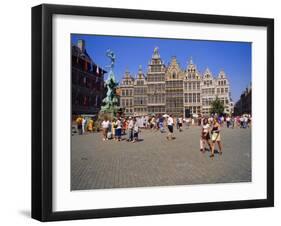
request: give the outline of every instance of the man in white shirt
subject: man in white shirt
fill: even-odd
[[[122,129],[122,125],[120,117],[118,117],[116,123],[117,126],[116,131],[116,137],[118,141],[121,141]]]
[[[105,140],[103,141],[108,140],[107,137],[107,135],[109,127],[109,121],[106,117],[102,122],[103,136],[103,140]]]
[[[167,138],[168,140],[172,140],[173,139],[172,135],[173,133],[173,129],[174,121],[172,115],[170,115],[167,120],[168,132],[169,130]]]
[[[128,141],[133,141],[133,133],[134,121],[132,117],[129,117],[128,130],[128,134],[129,138],[128,136]]]

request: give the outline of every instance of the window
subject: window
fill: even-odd
[[[197,89],[196,88],[196,84],[197,83],[193,82],[193,90]]]
[[[193,93],[193,103],[196,103],[196,95],[197,94]]]
[[[200,82],[197,82],[197,90],[200,90]]]
[[[192,94],[190,92],[188,95],[189,103],[192,103]]]

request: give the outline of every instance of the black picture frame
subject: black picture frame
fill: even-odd
[[[270,207],[274,206],[274,19],[260,18],[198,14],[136,10],[129,9],[107,8],[42,4],[32,8],[32,218],[43,221],[71,220],[75,219],[98,218],[130,216],[202,211],[221,210],[266,207]],[[267,129],[266,133],[267,139],[267,199],[232,201],[203,203],[187,204],[175,204],[155,206],[149,206],[122,208],[96,209],[90,210],[79,210],[56,212],[52,211],[52,204],[53,200],[52,191],[53,182],[52,177],[52,99],[53,97],[52,90],[52,20],[54,14],[105,17],[173,21],[205,23],[228,25],[236,25],[259,26],[267,28]]]

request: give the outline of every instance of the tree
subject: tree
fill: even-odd
[[[221,115],[224,111],[224,103],[223,105],[222,101],[219,100],[217,96],[215,100],[211,102],[211,107],[210,111],[211,113],[215,113],[219,115]]]

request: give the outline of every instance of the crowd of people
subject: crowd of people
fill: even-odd
[[[215,153],[215,145],[218,144],[218,152],[221,156],[222,154],[221,127],[232,128],[241,128],[245,129],[250,127],[252,120],[250,114],[244,114],[240,116],[230,116],[228,115],[224,116],[210,115],[209,117],[183,118],[183,116],[175,117],[171,114],[165,114],[163,115],[158,115],[131,117],[116,117],[110,120],[108,117],[104,117],[102,121],[99,124],[99,130],[102,130],[102,138],[104,141],[109,140],[121,141],[126,140],[133,143],[140,141],[139,136],[142,129],[154,131],[156,132],[167,133],[166,140],[171,140],[175,139],[174,132],[174,126],[179,132],[183,132],[183,127],[188,128],[193,125],[201,126],[200,143],[200,150],[203,154],[207,150],[211,151],[210,157],[213,158]],[[94,122],[93,118],[86,118],[79,116],[75,120],[80,136],[86,132],[94,132]],[[207,144],[209,149],[205,148]]]

